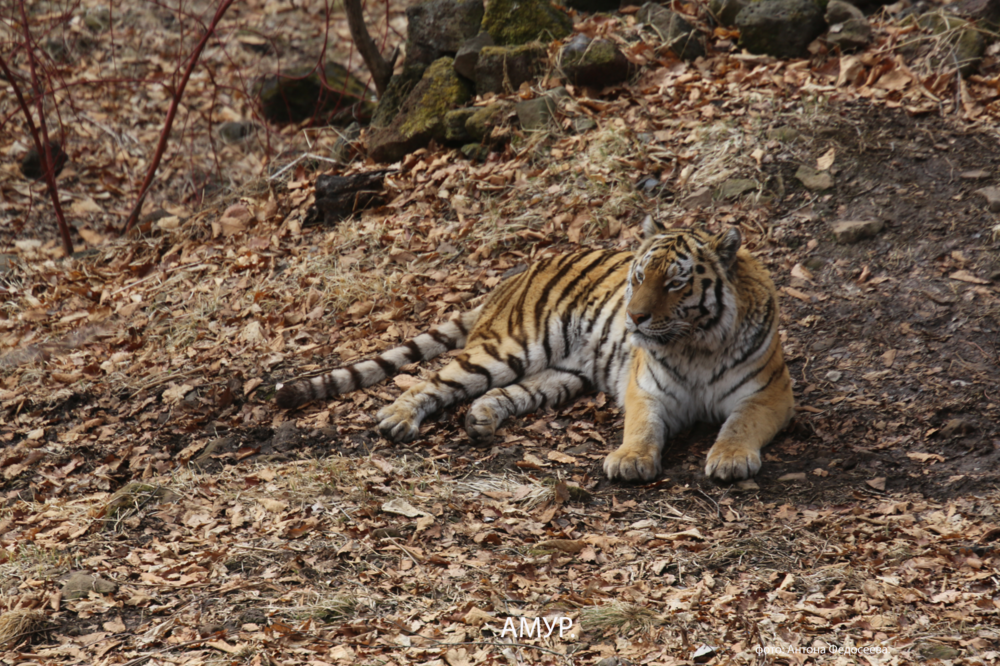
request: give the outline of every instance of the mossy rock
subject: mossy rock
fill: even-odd
[[[986,43],[982,33],[971,23],[961,18],[948,14],[935,12],[925,14],[917,19],[918,25],[923,29],[929,31],[934,37],[945,41],[947,48],[934,50],[939,52],[930,54],[933,67],[941,69],[955,66],[964,78],[977,71],[986,48]],[[925,38],[917,41],[917,47],[908,50],[919,52],[925,49],[931,49],[933,45]],[[904,44],[902,48],[906,51],[909,44]],[[920,40],[926,43],[919,44]]]
[[[612,41],[601,39],[592,40],[585,35],[581,34],[573,38],[560,52],[559,65],[568,80],[574,84],[599,88],[617,84],[627,80],[634,71],[630,62]]]
[[[512,92],[517,90],[523,82],[534,80],[548,66],[547,48],[538,41],[523,45],[510,47],[498,46],[485,46],[480,50],[475,69],[476,92],[480,95],[491,93]]]
[[[371,117],[375,107],[366,85],[347,71],[342,65],[329,61],[322,70],[315,66],[295,68],[262,78],[254,86],[254,93],[265,119],[275,124],[298,123],[311,118],[331,124],[347,124],[357,118],[367,119]]]
[[[664,41],[667,46],[678,57],[685,60],[693,60],[706,54],[702,38],[698,30],[679,14],[658,4],[650,2],[643,5],[636,16],[636,20],[652,26]]]
[[[375,130],[369,140],[369,156],[380,162],[395,162],[410,152],[426,145],[432,140],[445,141],[446,137],[445,114],[466,104],[472,97],[472,90],[468,83],[453,70],[453,58],[443,57],[433,63],[406,98],[399,112],[389,126]]]
[[[566,13],[556,8],[547,0],[490,0],[486,7],[481,29],[489,33],[497,45],[519,45],[538,40],[547,42],[568,36],[572,30],[572,21]]]
[[[445,135],[445,140],[452,142],[467,143],[470,139],[466,127],[467,120],[476,113],[477,109],[474,107],[466,107],[447,112],[444,117]]]
[[[492,130],[503,122],[505,115],[512,108],[509,102],[498,102],[476,109],[475,113],[471,114],[466,121],[465,128],[470,140],[482,142],[488,140],[492,134]]]
[[[427,69],[427,65],[420,63],[407,63],[400,73],[392,76],[385,91],[379,101],[371,120],[371,126],[375,128],[389,126],[398,113],[404,102],[413,89],[422,78]]]

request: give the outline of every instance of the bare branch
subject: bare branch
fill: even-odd
[[[381,97],[384,93],[392,75],[398,51],[394,52],[390,61],[386,61],[382,56],[377,46],[371,37],[365,24],[362,9],[361,0],[344,0],[345,10],[350,31],[354,42],[373,78],[378,96]]]

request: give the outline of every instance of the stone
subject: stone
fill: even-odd
[[[812,191],[820,191],[831,188],[834,184],[833,177],[828,171],[819,171],[808,166],[802,165],[796,171],[795,176],[806,188]]]
[[[375,108],[366,85],[337,62],[328,62],[322,69],[314,65],[291,69],[263,77],[254,85],[254,96],[259,104],[262,116],[269,122],[277,124],[298,123],[311,118],[315,118],[335,125],[348,124],[358,118],[369,119]]]
[[[864,13],[854,5],[844,0],[830,0],[827,6],[824,18],[829,25],[845,22],[852,19],[865,19]]]
[[[515,105],[515,109],[522,128],[527,131],[533,131],[542,130],[554,123],[559,100],[569,98],[568,92],[561,87],[550,91],[545,95]]]
[[[755,191],[759,188],[755,180],[749,179],[728,179],[715,191],[714,198],[720,200],[727,200],[734,199],[747,192]]]
[[[465,41],[458,50],[455,59],[454,67],[459,74],[471,80],[475,80],[475,68],[479,58],[481,50],[485,47],[496,45],[488,32],[480,32],[479,34]]]
[[[452,57],[442,57],[431,65],[403,102],[399,112],[388,126],[377,129],[371,133],[368,144],[369,156],[378,162],[396,162],[408,153],[425,146],[432,140],[445,141],[445,114],[450,110],[461,107],[471,99],[472,91],[468,83],[454,71]]]
[[[693,60],[706,54],[703,40],[698,30],[679,14],[656,3],[650,2],[642,6],[636,16],[637,21],[652,26],[663,40],[665,45],[679,58],[686,60]]]
[[[825,24],[819,4],[810,0],[759,0],[744,7],[738,14],[735,20],[736,27],[740,30],[740,46],[755,54],[762,54],[782,58],[800,58],[809,57],[808,45],[824,31]]]
[[[493,129],[502,123],[505,115],[513,106],[508,102],[502,101],[478,108],[467,119],[465,125],[466,133],[472,141],[483,142],[491,137]]]
[[[768,139],[778,141],[782,143],[792,143],[802,137],[802,133],[798,130],[790,126],[782,126],[767,130],[765,134]]]
[[[458,143],[468,143],[470,139],[466,126],[468,119],[479,110],[474,107],[467,107],[465,108],[457,109],[447,112],[444,117],[445,135],[445,140]]]
[[[539,42],[532,43],[514,47],[488,46],[482,48],[476,65],[474,77],[477,95],[483,95],[490,93],[515,92],[525,81],[532,81],[545,70],[548,65],[547,48]]]
[[[408,64],[422,63],[428,65],[446,54],[454,57],[465,42],[479,33],[484,14],[484,5],[482,0],[429,0],[408,6],[406,12],[408,24],[407,32],[406,57]]]
[[[246,121],[229,121],[221,124],[218,129],[218,135],[225,143],[234,144],[242,141],[252,134],[257,127],[254,123]]]
[[[985,52],[986,42],[980,30],[973,24],[959,17],[949,14],[935,12],[923,14],[916,21],[920,28],[929,32],[938,39],[928,39],[926,35],[917,35],[900,45],[899,50],[908,58],[929,56],[931,65],[936,68],[945,70],[957,67],[961,76],[966,77],[977,71]]]
[[[842,372],[836,370],[832,370],[826,373],[825,377],[828,381],[835,382],[840,381],[842,377]]]
[[[995,32],[1000,30],[1000,0],[961,0],[949,6],[949,10],[962,17],[975,22],[988,30]]]
[[[940,430],[939,433],[943,438],[952,438],[959,437],[974,431],[975,427],[973,423],[965,419],[957,418],[949,420]]]
[[[489,153],[489,147],[478,143],[472,143],[464,145],[460,148],[460,152],[468,159],[474,162],[484,161],[487,157]]]
[[[746,0],[710,0],[708,7],[710,14],[722,25],[728,27],[734,27],[737,14],[747,5]]]
[[[338,133],[338,137],[331,151],[331,158],[342,163],[346,163],[350,161],[356,152],[356,148],[355,144],[360,137],[361,131],[361,127],[359,123],[353,122],[341,132]]]
[[[703,187],[692,193],[681,202],[682,206],[687,209],[703,207],[711,205],[713,200],[711,188]]]
[[[405,65],[400,73],[392,76],[375,110],[370,123],[373,128],[388,127],[396,116],[409,94],[421,79],[426,71],[427,66],[421,63]]]
[[[63,585],[61,592],[64,600],[75,600],[87,597],[91,591],[101,594],[112,594],[118,589],[115,583],[90,575],[81,572],[77,572],[70,575]]]
[[[583,33],[576,35],[559,53],[559,66],[568,81],[576,85],[586,86],[598,89],[624,82],[630,77],[634,69],[629,61],[613,42],[602,39],[592,39]]]
[[[838,48],[844,53],[865,48],[872,41],[873,31],[867,19],[863,17],[859,19],[851,19],[844,22],[831,25],[825,40],[831,45]]]
[[[582,116],[574,119],[572,123],[573,131],[578,134],[582,134],[597,127],[597,122],[591,118],[586,116]]]
[[[974,194],[985,202],[990,212],[996,213],[1000,212],[1000,188],[990,186],[975,191]]]
[[[958,648],[948,645],[937,643],[921,643],[916,648],[916,652],[926,659],[943,660],[953,660],[961,656],[961,652]]]
[[[103,6],[92,7],[87,9],[84,15],[84,24],[92,31],[96,33],[101,33],[107,31],[111,25],[111,9],[107,6]]]
[[[572,21],[566,13],[556,8],[547,0],[489,0],[482,23],[482,29],[488,32],[496,44],[504,46],[519,45],[538,40],[547,43],[555,39],[561,39],[572,33]]]
[[[836,242],[843,244],[852,244],[864,239],[871,238],[875,236],[882,231],[885,223],[881,220],[861,220],[859,221],[839,221],[832,224],[831,227]]]

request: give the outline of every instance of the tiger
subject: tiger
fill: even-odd
[[[564,404],[583,393],[600,391],[614,398],[624,411],[623,443],[605,458],[602,469],[610,480],[649,482],[662,473],[661,453],[667,440],[697,421],[722,422],[718,437],[706,456],[705,475],[722,483],[750,478],[761,469],[760,450],[790,422],[794,407],[792,384],[780,345],[777,291],[767,272],[744,246],[738,227],[714,234],[695,228],[669,228],[647,217],[639,250],[586,249],[540,259],[524,271],[499,283],[480,305],[374,358],[279,387],[274,397],[279,408],[288,409],[373,385],[398,372],[402,366],[461,349],[449,364],[413,386],[377,413],[379,431],[395,443],[415,440],[426,417],[462,400],[471,400],[464,426],[473,443],[489,443],[505,419]]]

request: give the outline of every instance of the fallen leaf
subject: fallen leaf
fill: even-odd
[[[547,459],[557,462],[567,464],[577,464],[577,459],[570,455],[557,451],[550,451],[547,455]]]
[[[946,458],[938,454],[915,452],[909,452],[905,455],[911,459],[921,462],[944,462]]]
[[[415,518],[421,516],[428,516],[427,512],[422,511],[414,507],[406,501],[400,498],[397,498],[383,503],[381,508],[383,512],[401,515],[410,518]]]
[[[834,162],[836,154],[835,148],[831,147],[827,152],[817,159],[817,170],[822,171],[830,170]]]
[[[973,284],[984,285],[990,284],[990,281],[978,277],[965,270],[959,270],[949,275],[949,278],[955,280]]]

